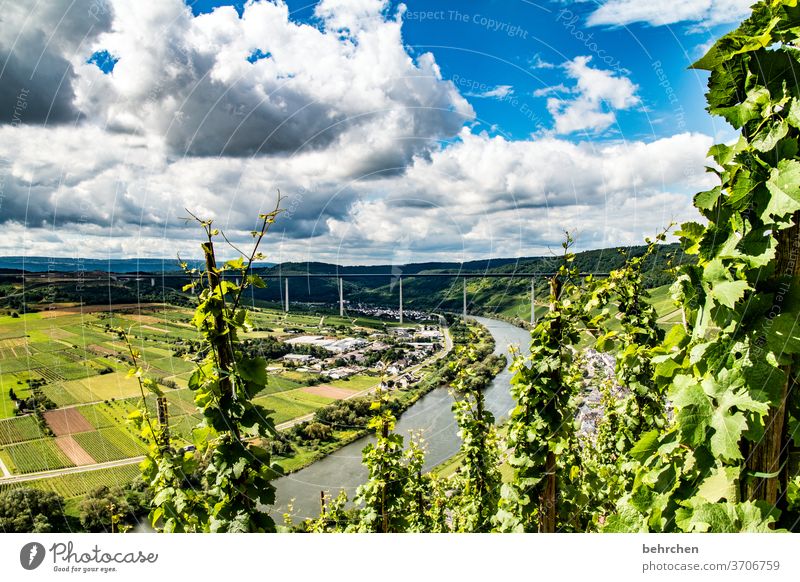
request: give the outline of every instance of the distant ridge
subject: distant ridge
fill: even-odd
[[[50,272],[82,272],[133,273],[178,273],[182,270],[176,258],[154,259],[150,258],[114,259],[60,258],[44,257],[0,256],[0,272],[7,271]],[[196,260],[186,260],[190,267],[200,267],[201,263]],[[274,263],[257,263],[258,268],[270,268]]]

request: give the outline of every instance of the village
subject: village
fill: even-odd
[[[360,374],[372,374],[395,378],[386,382],[385,388],[406,388],[420,379],[408,369],[443,349],[443,334],[436,325],[421,325],[417,327],[390,327],[384,332],[373,332],[360,337],[347,337],[339,338],[321,335],[298,335],[282,341],[290,347],[291,352],[281,357],[281,366],[273,365],[268,368],[269,372],[278,372],[286,369],[317,374],[329,380],[342,380]]]

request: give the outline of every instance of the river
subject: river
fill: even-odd
[[[293,506],[293,514],[295,521],[318,516],[320,509],[320,490],[335,496],[343,488],[351,500],[357,487],[365,481],[367,476],[366,468],[361,464],[362,449],[375,439],[371,436],[362,438],[301,470],[275,481],[277,491],[272,513],[277,522],[281,522],[290,502]],[[452,399],[446,388],[440,388],[432,391],[421,398],[402,414],[396,425],[396,431],[407,439],[410,432],[422,431],[426,449],[426,469],[430,469],[457,453],[460,446],[456,425],[451,409]],[[529,332],[502,321],[480,317],[473,318],[488,329],[496,342],[495,353],[508,355],[508,345],[528,347],[530,339]],[[486,407],[500,420],[506,418],[514,403],[509,391],[511,374],[507,366],[485,390]]]

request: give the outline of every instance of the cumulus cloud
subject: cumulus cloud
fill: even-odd
[[[89,47],[97,36],[110,26],[110,10],[104,0],[52,0],[45,2],[30,0],[3,3],[3,12],[0,21],[0,79],[0,123],[54,124],[75,121],[80,115],[74,103],[75,99],[76,67],[91,53]]]
[[[377,168],[389,159],[401,166],[431,140],[451,138],[475,113],[451,82],[443,80],[432,54],[426,53],[413,60],[403,46],[400,19],[384,18],[385,0],[325,0],[315,8],[321,27],[293,22],[286,4],[263,1],[246,3],[241,19],[232,6],[194,17],[181,0],[162,0],[156,3],[115,1],[113,28],[99,37],[93,49],[107,51],[119,60],[110,76],[87,64],[82,71],[87,81],[77,101],[115,131],[162,135],[174,155],[239,156],[292,153],[302,149],[320,149],[372,142],[372,161]],[[391,137],[387,142],[372,140],[377,133]]]
[[[674,214],[678,208],[691,213],[690,193],[711,185],[703,169],[711,137],[689,133],[650,142],[581,144],[550,137],[528,142],[463,132],[457,141],[426,156],[417,156],[401,174],[368,174],[346,178],[323,152],[309,152],[284,159],[280,164],[263,164],[263,159],[189,157],[172,160],[144,136],[102,134],[100,128],[82,132],[47,128],[30,128],[23,134],[11,127],[0,130],[0,166],[6,193],[0,213],[10,233],[27,225],[26,237],[0,240],[0,253],[19,254],[18,240],[31,240],[36,253],[76,248],[102,256],[111,251],[126,255],[173,256],[178,249],[185,255],[196,252],[196,231],[184,227],[185,207],[200,216],[211,217],[236,240],[246,241],[256,214],[272,206],[277,185],[288,197],[276,231],[267,248],[271,258],[327,260],[361,263],[401,256],[408,260],[529,254],[546,251],[548,244],[557,246],[563,229],[579,228],[582,245],[592,247],[638,241],[674,219],[688,218]],[[68,168],[53,161],[60,158],[73,160]],[[41,158],[45,149],[54,160]]]
[[[668,25],[686,21],[708,26],[738,21],[750,14],[750,7],[755,0],[675,0],[666,7],[662,4],[637,0],[608,0],[590,15],[587,21],[589,25],[625,25],[637,22],[643,22],[653,26]]]
[[[606,129],[616,121],[615,110],[627,110],[639,104],[640,100],[636,94],[638,87],[626,77],[608,70],[597,69],[590,66],[591,56],[579,56],[563,65],[568,77],[575,80],[575,85],[567,90],[573,96],[569,98],[550,97],[547,102],[547,108],[555,120],[555,131],[560,134],[567,134],[579,131],[599,132]],[[554,92],[563,92],[566,88],[562,84],[558,86],[537,90],[535,96],[542,96]]]
[[[370,198],[368,192],[376,185],[354,185],[355,190],[364,194],[344,219],[327,219],[330,236],[338,240],[334,247],[354,249],[368,247],[390,255],[399,243],[434,253],[442,249],[472,257],[501,252],[508,256],[531,251],[530,243],[535,240],[537,250],[545,250],[547,244],[558,245],[564,229],[580,229],[582,245],[589,247],[641,241],[673,220],[686,219],[692,211],[689,193],[710,186],[712,180],[703,170],[711,137],[687,133],[649,142],[610,143],[597,147],[551,138],[528,141],[510,141],[498,136],[474,135],[464,130],[459,142],[434,153],[429,159],[417,159],[401,179],[381,181],[381,198]]]
[[[186,209],[212,219],[236,241],[247,241],[257,213],[273,206],[277,187],[289,197],[266,249],[272,260],[303,258],[358,263],[397,258],[401,261],[530,254],[558,244],[563,229],[579,228],[586,247],[639,241],[673,219],[673,208],[689,208],[689,193],[708,186],[703,170],[710,137],[688,133],[650,142],[589,144],[548,136],[526,141],[472,134],[468,127],[476,114],[451,82],[444,80],[431,53],[411,57],[404,48],[399,17],[383,0],[325,0],[316,6],[315,25],[292,22],[283,2],[247,2],[241,17],[229,6],[195,17],[180,0],[73,3],[38,3],[30,20],[21,10],[4,19],[0,45],[19,62],[38,71],[22,121],[0,123],[0,222],[9,235],[0,240],[0,254],[167,256],[195,254],[197,231],[185,225]],[[571,82],[545,91],[558,133],[601,131],[614,122],[614,112],[637,106],[636,86],[623,76],[591,67],[589,57],[578,57],[562,67]],[[88,62],[93,53],[104,50],[118,61],[109,73]],[[500,99],[513,93],[512,86],[489,87],[483,97]],[[21,65],[0,76],[3,82],[31,75]],[[97,14],[72,13],[74,5]],[[36,67],[39,58],[53,67]]]

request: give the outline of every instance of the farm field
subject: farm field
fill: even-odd
[[[43,438],[6,446],[0,451],[0,455],[9,470],[19,473],[30,473],[64,468],[75,465],[59,447],[54,439]]]
[[[139,469],[136,463],[127,465],[65,474],[60,476],[21,482],[6,483],[0,482],[0,492],[27,487],[31,487],[56,493],[67,499],[80,497],[101,486],[125,486],[139,475]]]
[[[134,458],[144,454],[145,445],[128,421],[129,414],[143,405],[139,381],[127,374],[133,363],[128,346],[116,330],[125,329],[145,375],[160,383],[169,403],[170,431],[176,447],[190,444],[192,430],[199,422],[193,394],[187,387],[188,379],[197,364],[184,358],[183,354],[193,355],[199,337],[190,323],[192,309],[161,304],[80,307],[76,304],[37,313],[21,314],[17,319],[0,315],[0,457],[11,474],[25,474]],[[322,382],[314,373],[280,369],[270,373],[269,383],[255,400],[273,412],[276,424],[304,416],[330,403],[378,384],[376,376],[357,375],[345,380]],[[317,334],[324,325],[325,334],[350,334],[357,325],[370,332],[393,325],[382,320],[365,317],[354,319],[257,309],[252,315],[254,330],[243,339],[304,333]],[[71,497],[84,494],[93,484],[126,482],[139,473],[136,464],[111,470],[95,470],[28,482]],[[31,384],[48,409],[41,413],[16,415],[17,402],[32,397]],[[155,414],[154,398],[149,395],[145,402],[151,414]]]

